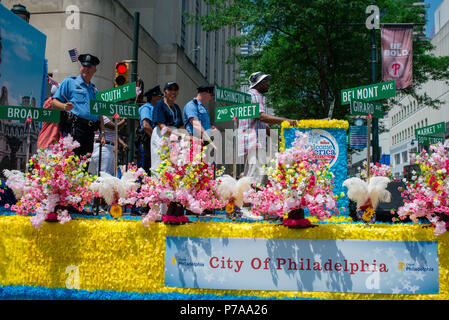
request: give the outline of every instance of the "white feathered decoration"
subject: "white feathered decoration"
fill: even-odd
[[[359,178],[349,178],[343,182],[343,186],[348,187],[348,193],[347,191],[348,198],[357,203],[357,211],[366,211],[369,207],[374,212],[380,202],[391,202],[391,193],[387,190],[387,186],[391,179],[383,176],[376,176],[370,178],[368,182],[364,181]]]
[[[145,169],[139,168],[140,169],[126,171],[122,170],[122,175],[120,179],[105,172],[101,172],[99,177],[91,185],[91,191],[98,192],[108,205],[117,205],[120,198],[127,199],[127,191],[135,190],[139,187],[138,180],[139,176],[143,175]]]
[[[217,190],[219,196],[224,200],[232,203],[241,208],[243,205],[243,194],[251,188],[252,181],[250,177],[244,177],[237,180],[232,177],[233,176],[228,175],[224,175],[218,179],[219,183]]]
[[[25,175],[23,172],[16,170],[10,170],[4,169],[3,173],[6,178],[7,179],[6,184],[13,192],[17,200],[21,199],[24,193],[25,183]]]

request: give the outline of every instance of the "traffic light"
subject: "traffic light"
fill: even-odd
[[[116,62],[115,70],[114,87],[120,86],[129,83],[129,78],[130,64],[127,62],[118,62],[117,64]]]

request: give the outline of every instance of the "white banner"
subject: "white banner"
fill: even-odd
[[[276,290],[372,293],[397,294],[439,294],[438,270],[438,243],[430,241],[387,241],[296,239],[251,239],[184,237],[167,237],[165,252],[165,285],[170,287],[251,290]]]

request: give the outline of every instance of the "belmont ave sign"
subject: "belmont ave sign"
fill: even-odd
[[[132,82],[124,85],[96,93],[96,100],[100,101],[111,102],[116,102],[130,99],[135,98],[137,94],[136,91],[136,82]]]
[[[240,104],[251,103],[251,95],[246,93],[226,88],[221,88],[223,87],[216,86],[215,101],[217,102],[221,102],[235,104]]]
[[[230,121],[234,119],[234,117],[237,119],[244,119],[259,118],[259,103],[254,103],[250,104],[243,104],[235,105],[220,107],[216,107],[215,112],[215,122],[226,121]]]
[[[60,111],[55,109],[48,109],[31,107],[19,106],[10,106],[0,105],[0,119],[17,120],[21,120],[25,121],[30,118],[34,121],[58,123],[60,120]]]
[[[381,103],[362,101],[354,99],[350,101],[350,113],[353,115],[363,115],[367,116],[369,114],[376,118],[381,118],[384,116],[383,107]]]
[[[354,99],[366,101],[378,100],[388,98],[394,97],[396,95],[395,80],[384,82],[370,85],[347,89],[341,90],[341,104],[343,105],[348,104]]]
[[[126,104],[122,103],[110,102],[97,101],[91,100],[90,103],[90,113],[93,115],[100,115],[109,116],[113,117],[116,113],[122,118],[139,119],[139,111],[138,113],[139,106],[134,104]]]

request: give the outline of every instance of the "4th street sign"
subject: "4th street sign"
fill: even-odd
[[[396,95],[395,80],[384,82],[370,85],[347,89],[341,90],[341,105],[349,104],[353,99],[365,101],[379,100],[382,99],[394,97]]]
[[[246,93],[226,88],[221,88],[223,87],[216,86],[215,101],[217,102],[221,102],[235,104],[240,104],[251,103],[251,95]]]
[[[122,101],[130,99],[135,98],[137,94],[136,91],[136,82],[132,82],[121,86],[106,90],[96,93],[96,100],[100,101],[109,102],[115,102]]]
[[[116,113],[122,118],[139,119],[139,111],[138,113],[139,106],[135,104],[126,104],[122,103],[110,102],[97,101],[91,100],[90,103],[90,113],[93,115],[101,115],[113,117]]]
[[[25,121],[30,117],[33,121],[59,123],[60,119],[60,111],[55,109],[48,109],[31,107],[19,106],[12,106],[0,105],[0,119],[17,120],[21,120]]]
[[[446,131],[446,127],[445,122],[441,122],[439,123],[416,129],[415,130],[415,136],[419,136],[417,135],[423,136],[427,136],[440,133],[444,133]]]
[[[250,104],[243,104],[235,105],[220,107],[216,107],[215,112],[215,121],[217,122],[226,121],[230,121],[234,119],[234,117],[237,119],[244,119],[259,118],[259,103],[254,103]]]
[[[383,107],[381,103],[362,101],[353,99],[350,103],[350,113],[353,115],[363,115],[367,116],[369,112],[373,117],[377,118],[381,118],[384,116]]]

